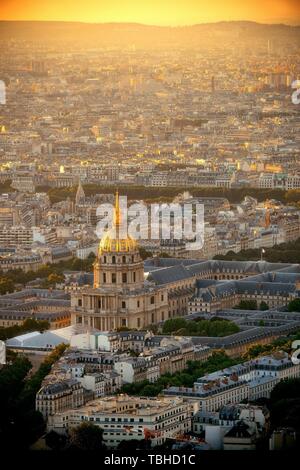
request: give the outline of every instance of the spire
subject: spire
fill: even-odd
[[[269,209],[266,210],[265,219],[265,228],[269,228],[271,223],[271,220],[270,213]]]
[[[115,203],[113,217],[113,225],[112,230],[107,231],[100,241],[99,248],[99,254],[104,252],[108,253],[117,252],[129,252],[137,250],[137,244],[135,240],[126,234],[122,235],[121,224],[121,211],[119,199],[119,194],[116,190]]]
[[[119,194],[117,189],[115,199],[114,219],[114,223],[116,227],[119,227],[121,223],[121,215],[119,203]]]
[[[85,194],[81,183],[81,181],[79,178],[79,182],[77,191],[75,199],[76,206],[77,205],[84,202],[85,198]]]

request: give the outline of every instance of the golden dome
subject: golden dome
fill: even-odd
[[[127,252],[136,251],[137,249],[137,245],[136,241],[129,237],[125,238],[112,238],[109,232],[101,239],[99,246],[99,254],[103,253],[104,252]]]
[[[125,238],[120,238],[119,235],[121,221],[121,217],[119,203],[119,196],[117,191],[116,196],[114,214],[114,225],[113,229],[107,232],[100,241],[98,253],[100,255],[105,252],[107,253],[116,252],[129,252],[136,251],[138,248],[137,242],[132,238],[128,236]]]

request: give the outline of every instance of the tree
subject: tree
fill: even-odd
[[[296,299],[291,300],[288,305],[288,310],[291,312],[295,311],[296,312],[300,312],[300,298],[296,298]]]
[[[187,320],[181,317],[176,318],[167,320],[163,325],[163,333],[167,334],[171,334],[193,336],[208,336],[212,337],[214,336],[218,337],[227,336],[231,334],[235,333],[239,331],[239,327],[233,322],[226,319],[226,320],[217,317],[207,320],[201,318],[194,320]]]
[[[42,332],[50,328],[50,323],[46,320],[38,320],[31,318],[29,318],[23,321],[22,329],[25,333],[26,330],[28,332],[37,330],[38,331]]]
[[[27,448],[31,444],[44,433],[45,425],[42,414],[35,410],[35,402],[36,394],[39,389],[44,378],[49,373],[54,362],[56,362],[67,347],[64,343],[56,347],[45,359],[36,372],[30,376],[28,373],[32,366],[29,360],[23,357],[17,357],[14,361],[12,365],[5,365],[0,371],[0,438],[3,445],[13,442],[18,442],[19,447]]]
[[[299,395],[300,387],[300,378],[290,378],[279,382],[270,393],[270,404],[271,422],[274,427],[292,427],[298,431],[300,430],[300,399]]]
[[[131,330],[130,328],[125,326],[120,326],[122,327],[117,328],[117,332],[131,331]]]
[[[12,365],[4,365],[0,372],[0,437],[3,448],[10,444],[12,435],[17,439],[20,433],[19,433],[21,417],[16,408],[16,404],[19,396],[23,389],[27,375],[32,366],[29,360],[24,357],[17,357]],[[23,445],[23,441],[19,444]]]
[[[139,249],[139,253],[142,259],[145,260],[150,257],[152,257],[152,253],[148,251],[141,247]]]
[[[146,439],[131,439],[129,440],[122,440],[118,445],[117,450],[120,451],[125,452],[128,454],[133,453],[137,450],[145,450],[150,448],[151,446],[150,442],[145,440]]]
[[[254,358],[266,352],[270,352],[272,349],[272,345],[270,344],[265,345],[261,344],[257,344],[250,347],[247,352],[247,357],[250,359]]]
[[[159,255],[160,258],[171,258],[171,255],[165,252],[160,252]]]
[[[70,443],[72,447],[81,450],[88,450],[90,451],[101,450],[105,448],[105,446],[103,443],[103,430],[97,426],[96,426],[91,423],[87,422],[83,422],[83,423],[76,427],[70,430]]]
[[[207,373],[215,372],[215,371],[227,368],[240,362],[241,358],[230,358],[221,350],[214,353],[205,362],[199,361],[188,361],[186,370],[177,372],[173,374],[167,373],[159,377],[159,378],[155,383],[151,383],[147,380],[135,383],[127,384],[122,387],[122,393],[139,396],[157,396],[165,388],[172,386],[180,386],[191,387],[196,380]]]
[[[62,275],[56,273],[52,273],[47,277],[47,281],[52,284],[54,284],[64,282],[65,278],[64,279],[64,275],[60,274]]]
[[[50,431],[50,432],[46,434],[45,441],[46,445],[49,447],[53,450],[62,450],[65,446],[67,441],[67,437],[65,435],[57,433],[54,431]]]
[[[278,401],[282,399],[291,398],[299,398],[300,390],[300,378],[289,378],[291,379],[286,379],[279,382],[278,382],[271,392],[270,397],[271,403],[277,402]]]
[[[242,300],[233,308],[237,309],[246,310],[257,310],[257,301],[255,300]]]
[[[260,303],[260,305],[259,309],[262,311],[270,310],[269,309],[269,307],[267,303],[263,301]]]
[[[4,294],[13,292],[15,288],[14,283],[11,279],[3,277],[0,277],[0,295],[4,295]]]
[[[152,332],[154,334],[158,334],[160,330],[160,327],[156,324],[151,324],[147,326],[146,325],[146,330],[148,330]]]
[[[32,366],[29,360],[25,357],[17,357],[12,365],[5,365],[0,371],[0,406],[3,407],[3,413],[5,410],[6,406],[14,397],[18,396],[18,394],[22,389],[24,385],[24,380]]]
[[[186,320],[184,318],[178,317],[176,318],[167,320],[163,325],[163,333],[171,333],[178,330],[182,328],[185,328],[186,324]]]
[[[0,339],[5,340],[18,335],[22,333],[25,333],[33,331],[39,331],[41,332],[45,330],[49,329],[50,325],[48,321],[44,320],[37,320],[33,318],[28,318],[20,325],[13,325],[6,328],[0,327]]]

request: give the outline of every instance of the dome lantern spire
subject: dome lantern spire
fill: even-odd
[[[119,201],[119,193],[117,189],[115,199],[114,217],[114,222],[115,226],[119,228],[121,224],[121,215]]]
[[[138,249],[136,241],[131,237],[128,234],[124,235],[121,234],[121,213],[119,199],[119,195],[118,191],[116,191],[114,211],[113,218],[113,227],[105,233],[100,242],[99,247],[98,254],[98,258],[103,253],[121,253],[126,252],[128,253],[136,251]]]

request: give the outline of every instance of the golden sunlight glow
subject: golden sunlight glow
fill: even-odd
[[[110,22],[134,22],[158,25],[183,25],[208,22],[238,20],[248,20],[268,23],[281,22],[293,24],[299,24],[300,19],[299,4],[298,0],[212,0],[208,2],[204,0],[164,0],[87,0],[83,3],[71,0],[14,0],[0,0],[0,20],[43,20],[76,21],[101,23]]]

